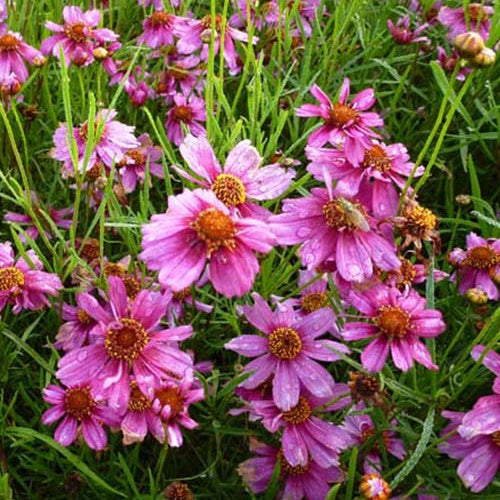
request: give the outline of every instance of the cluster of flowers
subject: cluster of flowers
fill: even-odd
[[[440,0],[424,7],[419,0],[411,0],[408,5],[409,10],[413,13],[418,25],[415,29],[410,29],[410,14],[405,15],[397,20],[395,24],[392,20],[388,20],[388,28],[392,37],[396,43],[404,45],[413,44],[419,44],[424,52],[430,52],[432,43],[430,39],[422,33],[438,24],[448,29],[447,37],[452,47],[447,49],[440,45],[437,46],[437,63],[450,73],[456,69],[456,80],[463,81],[468,73],[473,70],[469,67],[461,65],[460,57],[466,57],[472,65],[480,67],[491,66],[495,60],[495,53],[492,49],[484,47],[484,43],[488,38],[491,26],[491,18],[494,12],[493,7],[475,2],[470,3],[465,7],[453,8],[443,5],[444,2]],[[464,43],[463,39],[466,34],[473,37],[475,49],[472,53],[463,49]],[[470,45],[469,39],[464,45]]]

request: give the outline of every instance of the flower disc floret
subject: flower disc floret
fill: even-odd
[[[8,291],[16,287],[22,287],[25,283],[25,278],[23,273],[20,269],[11,266],[11,267],[0,268],[0,291]]]
[[[78,321],[82,324],[85,325],[89,325],[94,321],[91,317],[86,311],[82,309],[78,309],[77,313],[76,313]]]
[[[136,381],[130,383],[131,390],[130,397],[128,405],[128,409],[132,411],[144,411],[152,407],[152,402],[143,393],[140,389]]]
[[[87,386],[83,387],[76,387],[67,390],[64,399],[64,406],[67,414],[79,420],[90,417],[91,416],[96,405],[96,403],[93,398],[90,391],[90,387]]]
[[[391,160],[388,156],[384,149],[380,145],[376,144],[369,149],[365,150],[362,165],[363,168],[373,168],[380,172],[386,172],[392,170],[392,164]]]
[[[0,37],[0,52],[7,52],[14,51],[18,49],[20,44],[20,40],[16,37],[11,34],[8,33]]]
[[[437,227],[437,218],[432,212],[432,211],[418,204],[412,204],[403,210],[403,216],[407,218],[409,228],[413,234],[422,236],[433,230]]]
[[[301,300],[301,309],[307,313],[311,313],[321,308],[326,306],[327,302],[327,294],[320,292],[312,292],[303,296]]]
[[[352,203],[353,211],[348,211],[343,205],[340,198],[334,198],[324,203],[322,210],[327,225],[337,230],[344,229],[353,230],[361,228],[357,217],[353,216],[353,213],[359,214],[364,218],[365,211],[360,203]]]
[[[162,408],[168,405],[170,408],[170,418],[172,419],[182,411],[184,404],[182,396],[178,388],[174,387],[165,387],[159,389],[155,391],[155,399],[158,399]]]
[[[496,431],[491,434],[491,439],[494,444],[499,447],[500,447],[500,431]]]
[[[81,43],[85,41],[90,33],[90,27],[86,27],[85,23],[80,23],[69,24],[65,26],[64,32],[66,36],[77,43]],[[86,32],[87,29],[87,34]]]
[[[298,425],[302,424],[308,420],[312,414],[310,405],[308,401],[305,397],[301,396],[297,405],[290,410],[283,412],[283,419],[288,423],[294,425]]]
[[[411,323],[411,318],[408,312],[399,307],[387,306],[382,306],[379,310],[378,314],[373,320],[380,332],[388,336],[401,338],[407,335],[409,331]]]
[[[226,206],[233,207],[245,202],[246,198],[245,188],[241,180],[237,177],[231,174],[219,174],[216,178],[212,186],[212,191],[216,194],[217,198],[223,202]]]
[[[190,123],[193,118],[193,111],[191,107],[186,105],[181,105],[174,108],[173,107],[172,114],[174,119],[179,122]]]
[[[285,473],[288,476],[301,476],[305,474],[309,471],[310,467],[309,463],[303,466],[301,465],[293,466],[288,462],[284,456],[283,452],[280,450],[278,453],[278,458],[280,461],[281,471]]]
[[[302,350],[302,341],[298,333],[295,329],[288,327],[278,327],[269,334],[268,340],[270,353],[282,360],[293,360],[299,355]]]
[[[471,249],[467,251],[467,255],[462,264],[463,265],[469,266],[475,269],[489,269],[499,264],[500,264],[500,253],[499,253],[488,245],[486,246],[479,246]]]
[[[167,27],[171,24],[172,16],[171,16],[167,13],[163,11],[155,11],[149,18],[152,27],[160,27],[164,26]]]
[[[358,117],[358,112],[354,109],[348,105],[338,102],[333,104],[333,105],[329,112],[329,118],[326,120],[328,124],[330,124],[336,127],[341,128],[352,122],[356,121]]]
[[[105,341],[105,348],[110,358],[130,361],[138,358],[140,354],[149,342],[149,336],[142,324],[135,320],[130,318],[120,318],[121,326],[117,327],[112,326],[107,330]]]
[[[222,247],[230,249],[234,249],[236,244],[234,238],[236,234],[236,226],[230,216],[217,209],[210,207],[200,212],[197,218],[192,222],[191,227],[196,231],[198,238],[202,240],[207,246],[207,253],[208,255]]]

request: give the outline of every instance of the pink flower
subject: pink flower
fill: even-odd
[[[73,62],[79,66],[85,66],[91,64],[94,60],[94,50],[97,46],[96,41],[101,44],[105,42],[114,42],[118,39],[118,35],[110,30],[105,28],[97,29],[101,19],[101,12],[97,9],[84,12],[77,6],[65,6],[62,13],[64,21],[64,25],[60,25],[50,21],[45,22],[46,28],[56,33],[43,41],[41,47],[42,52],[47,55],[51,54],[59,59],[61,46],[63,50],[67,66]]]
[[[252,439],[250,449],[258,456],[247,460],[239,465],[238,472],[249,485],[254,493],[261,493],[265,491],[271,481],[278,459],[280,463],[280,483],[285,485],[279,498],[298,500],[324,500],[330,489],[330,482],[343,482],[344,476],[340,469],[334,466],[323,468],[311,460],[304,466],[293,466],[286,461],[281,450],[261,443]]]
[[[19,82],[24,83],[27,79],[29,75],[26,66],[25,61],[38,67],[45,65],[45,59],[41,52],[24,42],[21,34],[9,31],[5,24],[0,24],[0,82],[10,80],[12,73],[16,76]]]
[[[182,54],[192,54],[203,46],[201,57],[204,61],[208,61],[208,43],[211,39],[212,19],[210,14],[199,20],[191,20],[190,21],[178,26],[176,35],[180,38],[177,44],[178,51]],[[227,23],[225,27],[223,54],[226,63],[229,69],[230,74],[237,74],[241,69],[241,62],[235,47],[234,41],[248,42],[248,34],[234,28]],[[215,36],[214,51],[216,55],[219,51],[221,34],[222,30],[223,18],[221,14],[216,14],[214,21],[215,29]],[[255,44],[258,42],[258,38],[254,37],[251,43]]]
[[[179,92],[186,96],[190,95],[193,92],[201,93],[203,89],[205,80],[202,77],[202,69],[198,68],[200,61],[198,57],[192,56],[181,59],[177,58],[169,62],[169,66],[162,75],[162,78],[157,87],[157,91],[159,95],[172,96]]]
[[[488,350],[482,359],[482,364],[486,367],[496,375],[492,388],[495,393],[500,394],[500,355],[494,351]],[[484,352],[487,350],[485,346],[480,345],[476,345],[472,350],[471,354],[473,358],[476,362],[480,359]]]
[[[429,27],[428,23],[423,24],[414,30],[410,30],[410,19],[408,14],[407,16],[401,17],[397,21],[395,26],[391,19],[387,20],[387,25],[392,37],[396,43],[404,45],[423,42],[430,43],[430,40],[425,36],[421,36],[419,35]]]
[[[312,133],[308,139],[308,146],[320,147],[329,142],[336,146],[342,144],[347,160],[351,163],[356,165],[362,162],[365,149],[371,147],[371,138],[380,138],[370,127],[383,127],[383,119],[375,112],[364,112],[375,104],[374,90],[370,88],[364,90],[355,96],[349,104],[346,103],[350,93],[350,80],[345,78],[341,87],[338,101],[333,104],[330,99],[319,86],[313,85],[309,92],[319,101],[320,105],[305,104],[296,109],[296,115],[302,117],[320,117],[324,120],[324,124]]]
[[[280,244],[289,245],[302,244],[299,250],[303,265],[312,270],[333,259],[342,278],[348,281],[363,282],[373,275],[375,266],[386,271],[395,270],[400,267],[400,261],[396,255],[394,245],[376,232],[375,222],[367,214],[366,210],[359,202],[334,195],[331,191],[321,188],[313,188],[310,196],[297,199],[286,199],[283,204],[283,214],[272,216],[269,220]]]
[[[145,44],[154,49],[170,45],[174,43],[174,34],[176,34],[176,28],[179,24],[190,20],[186,18],[182,18],[168,13],[162,10],[157,10],[144,20],[143,25],[144,32],[141,35],[137,40],[139,44]]]
[[[107,437],[102,424],[115,426],[119,424],[119,418],[112,410],[100,401],[92,384],[82,383],[65,389],[51,384],[43,390],[43,400],[53,405],[50,409],[46,410],[42,416],[42,421],[45,425],[49,425],[64,417],[56,429],[54,437],[55,441],[66,447],[72,444],[75,440],[80,430],[88,446],[95,450],[103,450],[107,444]]]
[[[316,19],[321,2],[321,0],[302,0],[296,5],[294,1],[282,6],[278,0],[270,0],[265,17],[266,24],[277,27],[281,23],[284,29],[290,29],[286,23],[291,23],[293,36],[301,36],[302,31],[308,39],[312,33],[312,25]],[[299,23],[289,15],[296,10],[300,21]]]
[[[349,197],[359,194],[360,198],[366,206],[370,207],[374,215],[379,218],[397,215],[399,199],[399,195],[395,187],[402,190],[414,167],[414,163],[409,161],[409,155],[405,146],[400,143],[389,145],[374,140],[370,147],[364,150],[363,161],[357,166],[350,163],[346,157],[345,152],[333,149],[306,147],[306,155],[311,162],[306,169],[317,179],[326,181],[324,173],[326,171],[332,179],[337,181],[336,192]],[[425,169],[421,166],[416,169],[414,177],[421,176]]]
[[[471,24],[468,26],[463,7],[457,8],[452,8],[444,6],[439,10],[438,19],[442,25],[448,28],[448,38],[452,43],[457,35],[470,31],[475,31],[479,33],[484,41],[488,39],[489,33],[491,26],[490,16],[494,14],[494,8],[490,6],[486,6],[476,2],[468,4],[468,17]]]
[[[175,94],[173,97],[173,105],[167,114],[167,119],[165,125],[168,139],[173,142],[176,146],[181,146],[185,136],[181,123],[188,129],[190,133],[197,137],[206,135],[206,129],[202,126],[200,122],[205,122],[206,118],[205,103],[204,99],[196,97],[193,95],[189,98],[182,94]]]
[[[332,349],[346,354],[350,352],[345,346],[337,342],[324,339],[316,340],[330,328],[331,317],[323,308],[299,319],[290,311],[272,311],[268,305],[258,294],[254,293],[255,306],[242,306],[241,310],[250,323],[264,335],[243,335],[233,339],[225,344],[225,348],[247,357],[258,358],[245,366],[244,372],[253,374],[240,385],[245,389],[254,389],[267,380],[272,378],[273,400],[280,409],[287,411],[298,404],[302,386],[317,397],[329,397],[332,393],[331,375],[316,360],[332,362],[341,359]]]
[[[344,339],[350,341],[375,337],[365,348],[361,356],[362,365],[367,370],[378,372],[382,370],[390,350],[395,366],[404,372],[408,370],[414,365],[414,360],[428,368],[434,370],[439,369],[432,361],[430,353],[419,337],[430,338],[436,337],[447,328],[440,311],[433,309],[426,309],[426,300],[411,288],[402,293],[397,289],[384,286],[376,286],[364,292],[353,292],[349,297],[350,303],[368,318],[370,322],[347,322],[344,326],[342,333]]]
[[[274,236],[269,228],[264,222],[250,218],[240,219],[232,215],[227,207],[210,191],[198,189],[193,191],[185,190],[182,194],[169,197],[168,202],[169,209],[165,214],[153,215],[151,223],[143,226],[142,252],[139,257],[147,264],[149,269],[159,271],[159,281],[164,286],[170,286],[175,291],[180,291],[188,287],[200,277],[208,261],[209,279],[217,291],[229,297],[240,296],[249,291],[259,270],[259,265],[254,251],[266,253],[272,249],[274,242]]]
[[[458,273],[459,281],[459,293],[464,294],[471,288],[478,288],[484,291],[491,300],[498,300],[499,294],[497,285],[500,275],[500,239],[485,239],[472,232],[466,237],[466,251],[456,247],[450,254],[449,257],[450,262],[459,269],[451,278],[455,280]]]
[[[92,318],[100,323],[100,331],[94,330],[95,338],[94,343],[73,350],[60,359],[56,375],[64,385],[75,385],[91,378],[99,383],[102,393],[109,398],[109,405],[122,411],[127,407],[130,397],[129,376],[132,372],[137,380],[151,377],[158,382],[165,377],[165,368],[179,376],[192,369],[192,360],[188,355],[178,349],[177,343],[192,335],[192,327],[186,326],[163,329],[160,322],[166,311],[166,301],[161,293],[142,290],[130,304],[122,279],[113,276],[109,278],[109,307],[103,308],[94,297],[86,293],[80,295],[81,308]]]
[[[161,149],[153,144],[148,134],[143,134],[137,138],[141,146],[135,149],[128,150],[119,165],[121,181],[126,193],[134,192],[138,181],[144,183],[146,171],[147,168],[150,176],[155,176],[161,178],[165,177],[162,165],[158,161],[162,158],[162,153]]]
[[[443,417],[450,419],[450,424],[442,430],[442,437],[458,429],[458,433],[447,438],[446,442],[439,446],[441,452],[445,453],[451,458],[460,460],[457,472],[464,485],[475,493],[480,492],[489,485],[497,473],[500,466],[500,419],[498,419],[500,404],[500,396],[487,396],[478,400],[471,411],[466,413],[447,411],[442,412]],[[475,424],[479,426],[480,430],[484,428],[484,432],[470,433],[470,430],[474,428]],[[489,420],[493,425],[486,425]]]
[[[7,18],[8,14],[6,2],[6,0],[0,0],[0,22],[2,22]]]
[[[111,169],[114,163],[118,164],[125,158],[125,154],[130,150],[140,147],[140,143],[133,135],[135,127],[129,126],[115,120],[117,113],[114,109],[102,109],[96,115],[94,123],[94,138],[97,142],[91,152],[86,171],[87,172],[100,163]],[[74,175],[74,170],[70,150],[67,124],[61,124],[55,132],[53,138],[55,146],[52,152],[52,158],[63,162],[63,177],[70,177]],[[85,153],[89,132],[88,122],[85,122],[72,130],[77,146],[80,172],[83,172]],[[100,132],[99,138],[95,135]]]
[[[31,264],[21,257],[15,262],[14,253],[10,242],[0,243],[0,312],[8,304],[13,305],[13,313],[18,314],[24,309],[37,310],[51,305],[47,296],[57,297],[63,286],[58,275],[42,271],[43,267],[41,262],[33,250],[28,250],[27,255]]]
[[[276,164],[269,165],[259,168],[262,158],[256,149],[246,140],[240,142],[229,152],[223,169],[218,161],[209,143],[205,137],[194,138],[188,135],[180,148],[181,154],[196,178],[182,169],[174,166],[175,170],[183,177],[213,191],[219,200],[232,210],[234,209],[242,216],[266,220],[270,215],[269,211],[249,200],[263,201],[276,198],[286,191],[295,175],[295,171],[291,169],[286,170]]]
[[[453,72],[456,66],[459,61],[460,57],[455,50],[450,56],[443,47],[439,46],[437,48],[438,58],[437,62],[446,72],[451,73]],[[459,81],[464,81],[467,74],[471,73],[474,70],[471,68],[461,67],[457,74],[456,79]]]

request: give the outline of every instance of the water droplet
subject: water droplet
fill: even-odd
[[[77,360],[78,362],[82,362],[86,360],[87,358],[87,352],[85,351],[80,351],[77,356]]]
[[[311,231],[311,228],[309,227],[302,227],[297,230],[297,236],[302,237],[300,238],[305,238],[310,235]]]

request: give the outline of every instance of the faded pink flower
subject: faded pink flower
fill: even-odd
[[[415,43],[430,43],[429,37],[424,36],[419,35],[428,28],[429,24],[425,23],[418,27],[414,30],[410,30],[410,19],[409,15],[407,15],[398,19],[395,25],[390,19],[386,22],[390,33],[396,43],[404,45]]]

